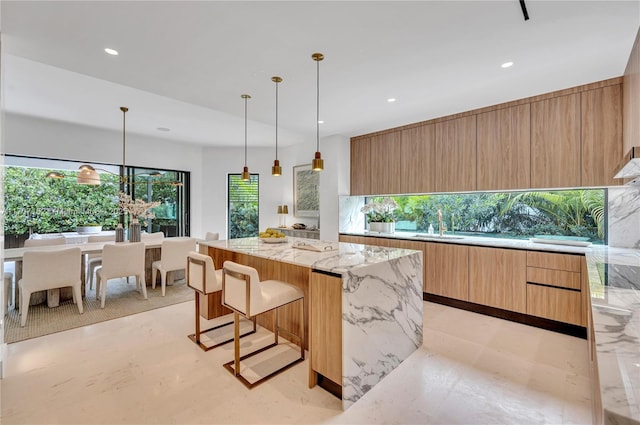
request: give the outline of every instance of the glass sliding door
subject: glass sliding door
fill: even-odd
[[[181,171],[128,167],[127,171],[128,181],[132,182],[127,191],[132,195],[133,199],[141,199],[147,202],[160,201],[160,205],[153,209],[154,217],[141,222],[143,229],[149,233],[161,231],[168,237],[179,236],[188,236],[190,232],[188,219],[189,215],[189,200],[188,193],[189,173]]]

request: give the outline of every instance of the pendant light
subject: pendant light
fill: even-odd
[[[282,176],[282,168],[278,159],[278,84],[283,81],[281,77],[275,76],[270,79],[276,84],[275,99],[275,158],[274,163],[272,167],[272,176]]]
[[[242,94],[241,96],[244,100],[245,105],[244,106],[244,162],[244,166],[241,178],[242,181],[250,181],[250,175],[249,170],[247,164],[247,100],[252,97],[247,94]]]
[[[312,162],[312,169],[315,171],[319,171],[323,170],[324,166],[319,147],[319,84],[320,86],[319,77],[319,63],[324,59],[324,55],[321,53],[312,53],[312,58],[317,64],[317,100],[316,129],[316,150],[314,158]]]
[[[126,175],[125,177],[126,169],[126,114],[129,108],[125,107],[120,107],[120,109],[123,113],[123,122],[122,145],[122,165],[120,177],[121,181],[121,190],[124,190],[124,186],[126,182]]]

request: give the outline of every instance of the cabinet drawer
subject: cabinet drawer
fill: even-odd
[[[567,271],[533,267],[527,267],[527,282],[537,283],[559,287],[580,290],[581,288],[581,273],[578,273]]]
[[[548,253],[533,251],[527,251],[527,266],[567,271],[580,273],[581,270],[580,263],[581,256],[564,254]]]
[[[564,289],[527,284],[527,314],[557,321],[582,326],[581,292],[573,291]]]

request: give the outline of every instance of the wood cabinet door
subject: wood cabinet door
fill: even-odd
[[[571,290],[532,284],[527,284],[527,314],[561,322],[582,326],[583,322],[582,317],[581,296],[581,292]]]
[[[521,313],[526,313],[527,288],[526,277],[526,251],[480,247],[469,247],[469,301],[475,303]]]
[[[468,270],[469,246],[444,243],[425,243],[424,263],[425,271],[424,292],[460,300],[468,301],[469,296],[469,277]]]
[[[435,168],[436,172],[435,181],[435,192],[476,191],[476,115],[435,123],[435,136],[436,140],[435,149]]]
[[[613,179],[618,164],[622,159],[623,155],[622,138],[622,94],[621,85],[610,86],[583,92],[581,96],[581,127],[582,149],[582,186],[606,186],[622,184],[622,179]]]
[[[478,114],[477,119],[477,190],[522,189],[530,188],[530,104],[521,105]]]
[[[354,196],[357,195],[367,195],[372,194],[371,189],[371,171],[370,162],[371,138],[366,138],[352,139],[350,143],[350,194]]]
[[[581,168],[580,93],[576,93],[531,103],[531,188],[581,187]]]
[[[395,131],[373,137],[370,144],[371,148],[370,179],[371,177],[371,193],[383,195],[404,193],[401,182],[401,169],[403,165],[401,159],[401,143],[400,136],[401,132]]]
[[[321,374],[337,384],[342,385],[342,282],[340,278],[312,271],[310,281],[310,344],[310,361],[312,370]]]
[[[403,130],[401,133],[401,161],[399,166],[401,175],[401,193],[427,193],[435,191],[435,124],[430,124]]]

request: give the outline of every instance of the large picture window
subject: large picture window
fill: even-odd
[[[249,181],[243,181],[240,174],[228,174],[228,238],[230,239],[259,236],[259,174],[251,174]]]
[[[9,248],[22,246],[24,240],[34,233],[44,234],[48,233],[75,232],[78,226],[95,225],[102,226],[102,230],[114,230],[121,218],[118,202],[120,189],[120,166],[106,164],[94,165],[100,175],[101,185],[79,185],[76,179],[79,162],[7,155],[5,159],[4,176],[4,195],[5,217],[4,226],[5,246]],[[175,170],[151,169],[127,167],[126,176],[130,184],[124,185],[124,190],[136,198],[163,202],[153,210],[156,217],[143,223],[145,231],[164,231],[166,236],[189,236],[189,173]],[[48,172],[55,172],[64,178],[55,179],[47,178]],[[171,184],[179,181],[182,185]]]

